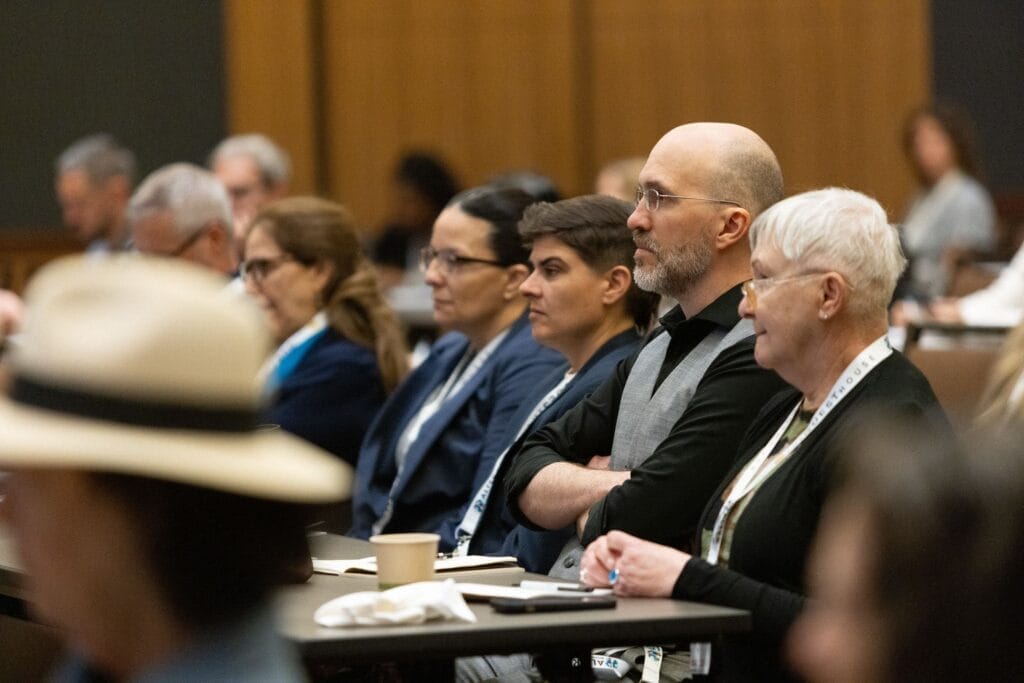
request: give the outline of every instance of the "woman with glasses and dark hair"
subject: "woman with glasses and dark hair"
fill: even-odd
[[[805,604],[805,563],[834,467],[836,448],[865,428],[859,416],[874,406],[907,420],[929,422],[936,433],[949,433],[949,427],[924,376],[887,343],[887,306],[904,263],[897,236],[879,203],[855,191],[832,188],[793,196],[774,205],[757,218],[750,229],[753,279],[745,283],[739,313],[753,322],[756,335],[755,358],[762,367],[772,369],[792,385],[769,400],[743,437],[735,463],[706,507],[689,553],[614,531],[588,546],[583,563],[584,580],[591,585],[613,585],[617,595],[672,597],[749,609],[753,617],[753,633],[723,639],[709,666],[725,680],[747,681],[788,680],[779,652],[784,636]]]
[[[263,368],[264,387],[272,396],[266,419],[354,464],[360,443],[371,420],[407,372],[407,349],[399,322],[385,302],[373,270],[363,255],[349,213],[339,204],[311,197],[296,197],[276,201],[254,215],[245,239],[242,274],[247,290],[264,309],[273,335],[280,346]]]
[[[488,445],[507,441],[510,419],[530,391],[561,361],[559,355],[538,345],[531,335],[525,300],[518,288],[529,274],[528,255],[516,230],[525,208],[535,201],[523,191],[485,186],[457,195],[435,220],[429,245],[421,253],[426,282],[432,289],[434,321],[447,334],[438,340],[428,357],[397,390],[374,420],[360,450],[350,535],[361,538],[383,532],[436,531],[457,526],[474,491],[485,481],[492,464],[481,457]],[[454,547],[454,538],[442,538],[442,550]]]

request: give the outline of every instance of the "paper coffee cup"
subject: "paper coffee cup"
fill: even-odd
[[[437,557],[438,544],[440,539],[439,535],[431,533],[397,533],[371,536],[369,540],[374,547],[377,565],[378,584],[380,589],[386,589],[405,584],[433,580],[434,576],[434,564]]]

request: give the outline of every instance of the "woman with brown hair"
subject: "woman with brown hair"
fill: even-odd
[[[926,299],[946,295],[952,282],[952,268],[958,255],[969,251],[986,252],[994,248],[996,215],[992,199],[978,178],[979,170],[968,119],[958,108],[947,103],[915,110],[908,119],[903,134],[904,150],[920,185],[907,210],[901,226],[901,234],[905,250],[910,262],[906,278],[907,291],[902,294]]]
[[[337,203],[310,197],[294,197],[272,203],[254,216],[246,235],[242,273],[247,290],[265,311],[272,333],[280,346],[266,364],[262,374],[266,390],[274,395],[266,419],[354,464],[362,438],[374,415],[407,371],[407,352],[401,327],[384,300],[376,276],[361,251],[349,213]]]

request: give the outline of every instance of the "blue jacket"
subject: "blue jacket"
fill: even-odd
[[[536,418],[529,428],[511,447],[500,467],[481,519],[469,547],[469,554],[518,556],[521,565],[534,572],[546,560],[549,567],[574,529],[570,528],[554,531],[532,531],[519,524],[509,511],[505,502],[503,479],[519,448],[531,432],[556,419],[589,394],[610,375],[618,363],[635,353],[639,348],[643,337],[631,329],[615,336],[602,345],[583,366],[558,399]],[[549,375],[523,404],[522,409],[511,422],[511,429],[517,429],[537,404],[563,377],[569,366],[565,362]]]
[[[267,421],[334,454],[355,465],[359,446],[371,422],[384,403],[386,395],[374,351],[348,340],[329,327],[303,357],[296,368],[282,380],[265,415]]]
[[[508,333],[477,373],[423,425],[415,442],[410,446],[400,478],[396,478],[395,447],[405,427],[435,388],[445,382],[468,348],[468,339],[460,333],[451,333],[438,340],[427,359],[397,388],[371,425],[360,450],[353,503],[353,525],[348,535],[367,539],[375,522],[383,516],[391,497],[393,508],[385,532],[427,531],[441,533],[443,528],[453,529],[463,515],[473,493],[485,481],[499,452],[488,450],[489,445],[508,442],[511,419],[529,393],[563,358],[557,353],[536,344],[525,314],[513,324]],[[441,539],[441,549],[448,551],[454,547],[454,535],[449,533]]]

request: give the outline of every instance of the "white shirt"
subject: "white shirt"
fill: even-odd
[[[960,299],[958,305],[961,317],[965,324],[979,326],[1000,326],[1011,327],[1017,325],[1024,317],[1024,246],[1022,246],[996,280],[987,287]]]

